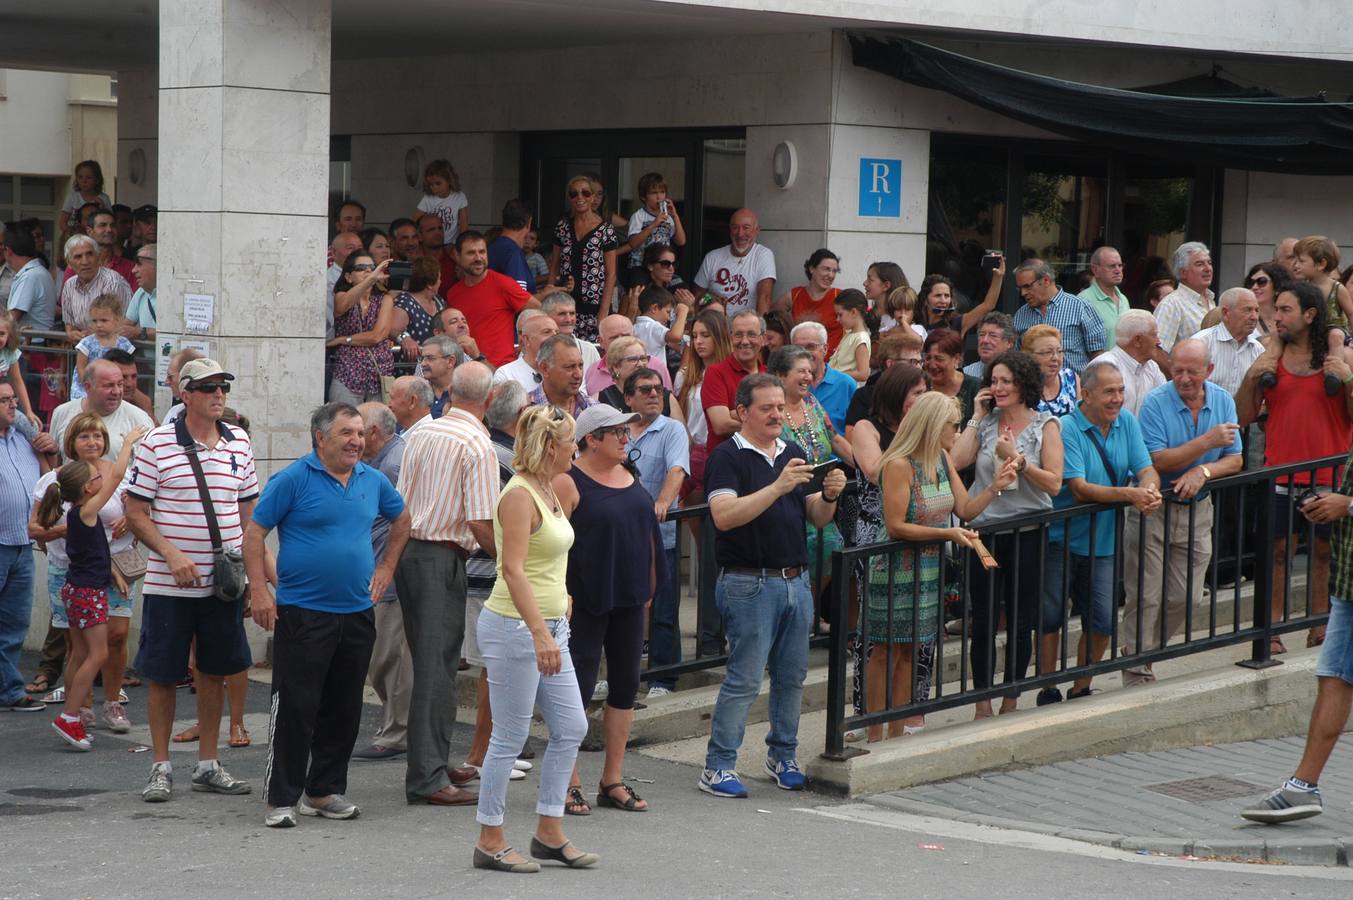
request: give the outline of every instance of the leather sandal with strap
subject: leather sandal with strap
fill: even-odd
[[[566,796],[565,811],[566,815],[581,816],[591,815],[592,809],[585,799],[580,786],[574,785],[569,787]]]
[[[636,812],[646,812],[649,807],[637,805],[643,801],[630,786],[622,782],[618,782],[610,785],[600,784],[595,805]],[[610,792],[616,789],[624,790],[626,797],[622,800],[616,799]]]

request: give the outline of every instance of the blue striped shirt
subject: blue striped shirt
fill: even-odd
[[[0,438],[0,545],[11,546],[28,545],[30,541],[27,526],[31,505],[31,494],[39,476],[39,461],[30,443],[15,427],[8,427]]]
[[[1027,304],[1022,305],[1013,317],[1014,327],[1019,338],[1036,324],[1050,324],[1059,330],[1065,355],[1064,364],[1078,373],[1082,372],[1092,357],[1106,349],[1106,333],[1103,321],[1090,305],[1077,296],[1060,289],[1040,312]]]

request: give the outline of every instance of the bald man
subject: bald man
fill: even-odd
[[[614,384],[614,380],[606,364],[605,355],[610,343],[617,338],[623,336],[635,336],[634,324],[628,317],[618,314],[612,314],[601,319],[598,325],[599,335],[598,345],[600,353],[598,360],[587,368],[584,377],[584,388],[589,396],[594,396]],[[672,384],[665,359],[655,356],[650,356],[647,366],[660,373],[665,389],[672,390]]]
[[[729,317],[745,309],[752,309],[763,316],[770,309],[776,278],[776,264],[772,250],[756,242],[759,235],[759,222],[755,213],[743,207],[734,213],[729,221],[730,243],[707,254],[695,278],[697,296],[710,292],[723,300]]]

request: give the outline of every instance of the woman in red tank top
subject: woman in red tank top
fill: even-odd
[[[818,322],[827,329],[828,339],[827,356],[833,354],[843,335],[843,329],[835,315],[834,302],[840,291],[832,286],[839,271],[839,258],[825,247],[814,252],[804,264],[804,271],[809,283],[805,286],[795,287],[777,300],[777,307],[789,311],[796,325],[802,322]]]

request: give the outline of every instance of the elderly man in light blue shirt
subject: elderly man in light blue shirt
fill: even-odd
[[[1122,633],[1127,654],[1158,648],[1164,631],[1166,640],[1183,629],[1186,607],[1200,600],[1212,549],[1213,505],[1206,486],[1210,480],[1240,471],[1242,463],[1240,432],[1234,398],[1208,379],[1213,370],[1205,344],[1192,338],[1178,341],[1170,353],[1173,380],[1148,393],[1139,417],[1145,443],[1164,486],[1174,490],[1165,510],[1148,521],[1143,540],[1135,518],[1129,514],[1125,538],[1125,558],[1135,563],[1124,574],[1127,594]],[[1124,671],[1125,686],[1154,680],[1149,664],[1132,666]],[[1166,600],[1162,610],[1162,589]]]
[[[27,695],[18,663],[31,618],[34,565],[31,544],[27,529],[32,492],[40,473],[40,464],[33,445],[14,426],[17,408],[13,387],[6,381],[0,383],[0,706],[15,711],[41,711],[45,705]]]
[[[679,491],[690,470],[689,439],[683,424],[661,413],[664,402],[664,389],[660,374],[651,368],[640,368],[630,375],[622,386],[626,405],[640,418],[630,423],[630,449],[640,451],[635,463],[640,483],[653,498],[667,557],[667,579],[656,591],[653,599],[649,661],[652,668],[681,662],[681,647],[678,615],[681,583],[675,521],[665,521],[669,511],[676,509]],[[675,686],[675,677],[650,681],[649,698],[668,695]]]

